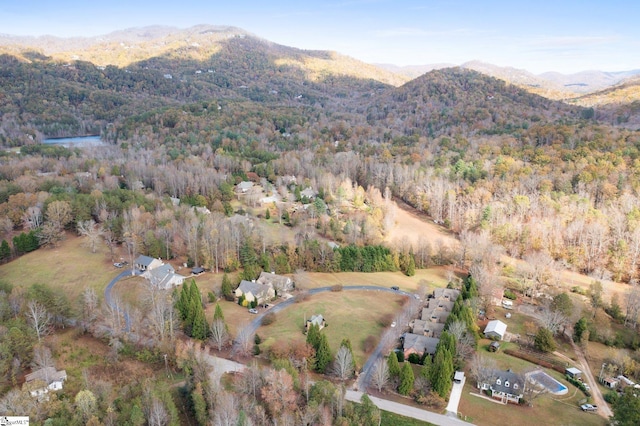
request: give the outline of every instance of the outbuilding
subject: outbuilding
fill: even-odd
[[[507,328],[507,324],[499,320],[493,320],[489,321],[484,331],[484,335],[488,338],[492,338],[496,339],[501,340],[503,339]]]
[[[582,371],[576,368],[572,367],[570,368],[566,368],[565,370],[565,374],[571,378],[578,380],[580,380],[582,375]]]

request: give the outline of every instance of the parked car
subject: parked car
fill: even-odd
[[[249,308],[249,313],[254,314],[258,314],[258,313],[257,309],[251,308],[250,310]]]
[[[124,266],[123,263],[117,262],[113,264],[116,268],[122,268]]]
[[[597,411],[597,407],[596,405],[588,404],[584,404],[579,407],[584,411]]]
[[[397,286],[392,286],[391,289],[395,291],[399,291],[399,287]]]
[[[397,326],[395,325],[397,325],[395,321],[393,321],[390,326],[393,328]]]

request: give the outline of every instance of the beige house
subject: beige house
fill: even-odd
[[[276,294],[274,287],[270,284],[261,284],[257,282],[242,280],[235,292],[235,296],[238,298],[242,296],[250,303],[255,300],[260,305],[272,300],[275,298]]]
[[[291,278],[273,273],[262,272],[256,282],[262,284],[271,284],[279,295],[292,291],[295,287],[294,283]]]
[[[321,314],[316,314],[318,315],[312,315],[311,318],[306,321],[305,326],[305,331],[307,331],[311,326],[316,325],[317,325],[320,330],[324,328],[326,326],[326,322]]]

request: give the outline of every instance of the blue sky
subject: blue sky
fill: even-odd
[[[636,0],[569,0],[506,1],[500,0],[324,0],[229,0],[225,1],[161,0],[109,0],[102,2],[87,0],[0,0],[0,33],[21,35],[93,36],[120,29],[158,24],[184,28],[198,24],[229,25],[240,27],[260,37],[285,45],[306,49],[334,50],[367,62],[412,65],[440,63],[460,64],[470,60],[480,60],[502,66],[511,66],[537,73],[552,71],[568,73],[594,69],[609,71],[640,69],[640,2]]]

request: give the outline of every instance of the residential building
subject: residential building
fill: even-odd
[[[68,378],[65,370],[57,370],[53,367],[46,367],[34,371],[25,377],[25,385],[29,390],[32,397],[39,397],[51,391],[62,390],[64,381]]]
[[[276,295],[273,285],[269,284],[262,284],[252,281],[242,280],[235,292],[236,297],[244,296],[245,299],[250,303],[255,300],[259,305],[274,299]]]
[[[505,371],[494,371],[492,378],[483,383],[478,382],[477,387],[482,390],[487,390],[492,398],[500,400],[503,403],[519,403],[524,391],[524,378],[521,376],[509,370]]]
[[[486,327],[484,331],[484,335],[488,338],[496,338],[501,341],[504,337],[506,332],[507,326],[506,324],[499,320],[493,320],[488,322]]]

